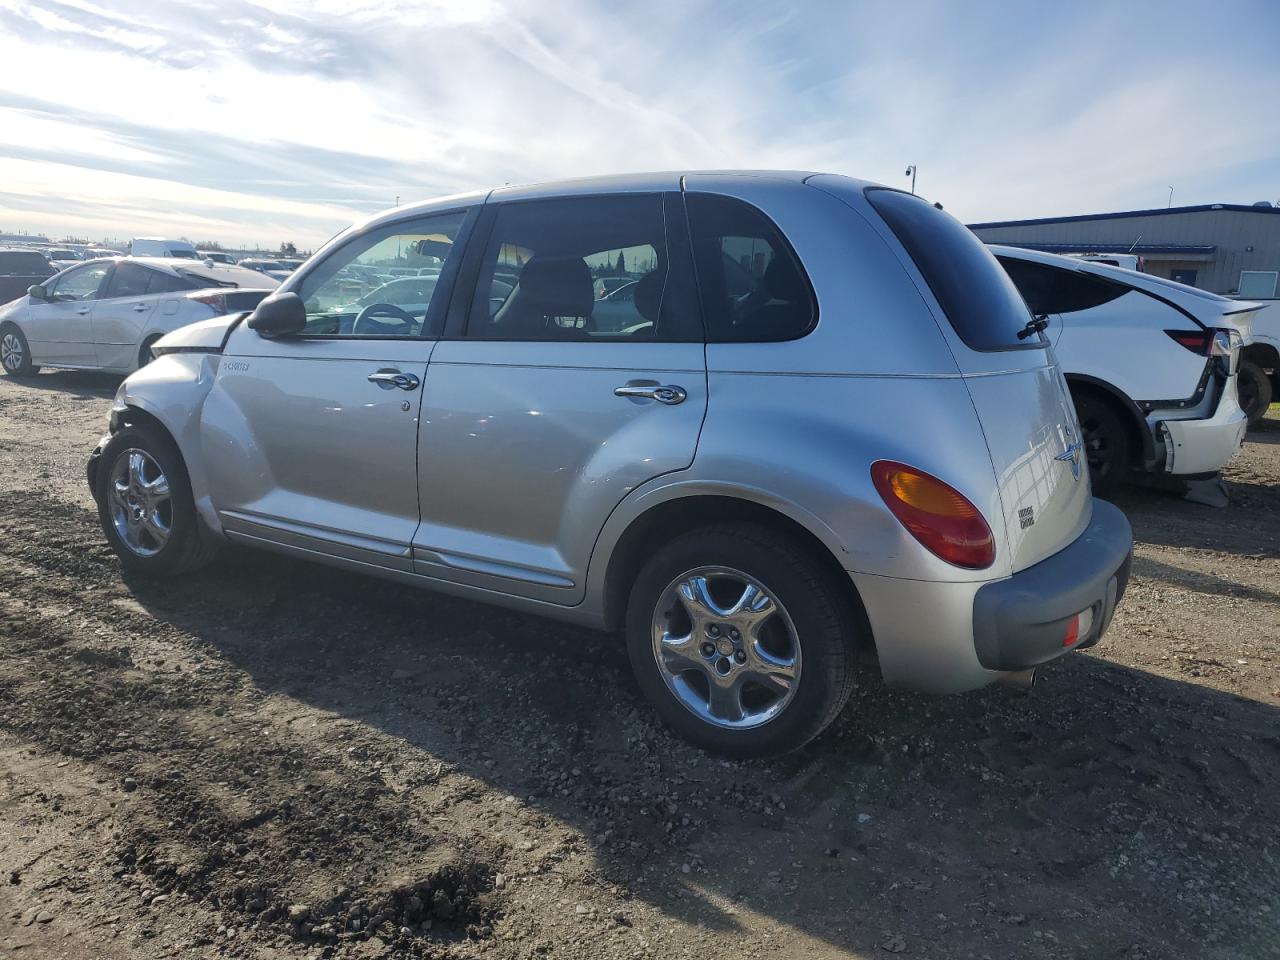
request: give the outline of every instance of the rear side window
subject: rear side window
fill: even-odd
[[[895,190],[880,188],[867,190],[865,196],[909,253],[960,339],[973,350],[988,351],[1043,347],[1044,341],[1036,337],[1019,340],[1017,336],[1031,318],[1019,290],[984,245],[965,225],[921,198]]]
[[[1043,264],[1012,258],[1000,257],[999,261],[1013,281],[1033,314],[1065,314],[1095,308],[1122,296],[1130,290],[1121,284],[1112,282],[1077,271],[1067,270]]]
[[[199,288],[204,283],[198,283],[193,279],[189,277],[176,276],[158,271],[150,271],[152,275],[148,287],[148,294],[157,294],[183,292]],[[209,286],[215,286],[212,282]]]
[[[776,226],[760,211],[741,201],[713,195],[687,194],[686,203],[708,339],[712,342],[760,342],[790,340],[804,336],[816,323],[816,305],[812,289],[796,257]]]
[[[118,264],[113,272],[104,295],[104,299],[140,296],[145,295],[148,291],[148,285],[152,276],[158,274],[139,265],[125,262]]]
[[[470,314],[467,336],[484,339],[511,340],[612,342],[645,341],[685,341],[702,339],[694,311],[681,307],[683,284],[672,270],[672,254],[666,227],[665,197],[658,193],[511,202],[498,208],[485,251]],[[615,295],[626,288],[630,295]]]

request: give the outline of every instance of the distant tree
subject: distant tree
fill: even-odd
[[[280,253],[282,256],[295,257],[297,253],[296,245],[290,241],[280,243]]]
[[[221,251],[225,249],[218,241],[201,241],[193,244],[198,250]]]
[[[620,250],[618,254],[615,270],[615,275],[620,277],[626,275],[626,265],[624,252]]]

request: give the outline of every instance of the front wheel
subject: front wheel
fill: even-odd
[[[1239,405],[1245,413],[1251,426],[1265,416],[1273,398],[1272,382],[1263,369],[1250,361],[1242,361],[1237,374],[1237,388]]]
[[[632,590],[627,611],[628,652],[639,684],[665,721],[679,733],[705,749],[740,758],[766,756],[797,749],[819,734],[838,714],[852,691],[859,634],[844,585],[804,548],[766,528],[750,524],[725,524],[690,531],[658,551],[643,567]]]
[[[152,425],[129,425],[114,435],[103,449],[98,470],[96,497],[101,525],[110,546],[127,569],[156,576],[172,576],[190,572],[210,562],[218,546],[199,525],[187,473],[179,451],[169,437]]]
[[[7,375],[15,377],[29,377],[38,373],[40,368],[32,363],[29,345],[21,329],[11,322],[0,327],[0,366]]]

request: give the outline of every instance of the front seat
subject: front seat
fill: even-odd
[[[531,258],[521,271],[515,290],[493,318],[493,326],[502,336],[518,338],[541,337],[559,332],[568,337],[578,337],[590,321],[594,299],[593,284],[589,268],[581,257],[537,255]],[[566,319],[575,321],[569,326],[561,322]]]

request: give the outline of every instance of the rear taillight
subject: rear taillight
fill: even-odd
[[[894,461],[877,461],[872,465],[871,474],[876,489],[892,513],[919,542],[941,559],[957,566],[973,569],[987,568],[994,562],[995,548],[990,528],[976,507],[953,487],[919,469]]]
[[[1169,330],[1165,331],[1173,340],[1192,352],[1202,356],[1220,356],[1229,357],[1233,351],[1241,345],[1242,339],[1238,331],[1229,329],[1213,328],[1204,330],[1191,331],[1183,330]]]
[[[189,299],[208,305],[218,314],[224,314],[228,312],[227,300],[225,294],[217,293],[198,293],[188,295]]]

